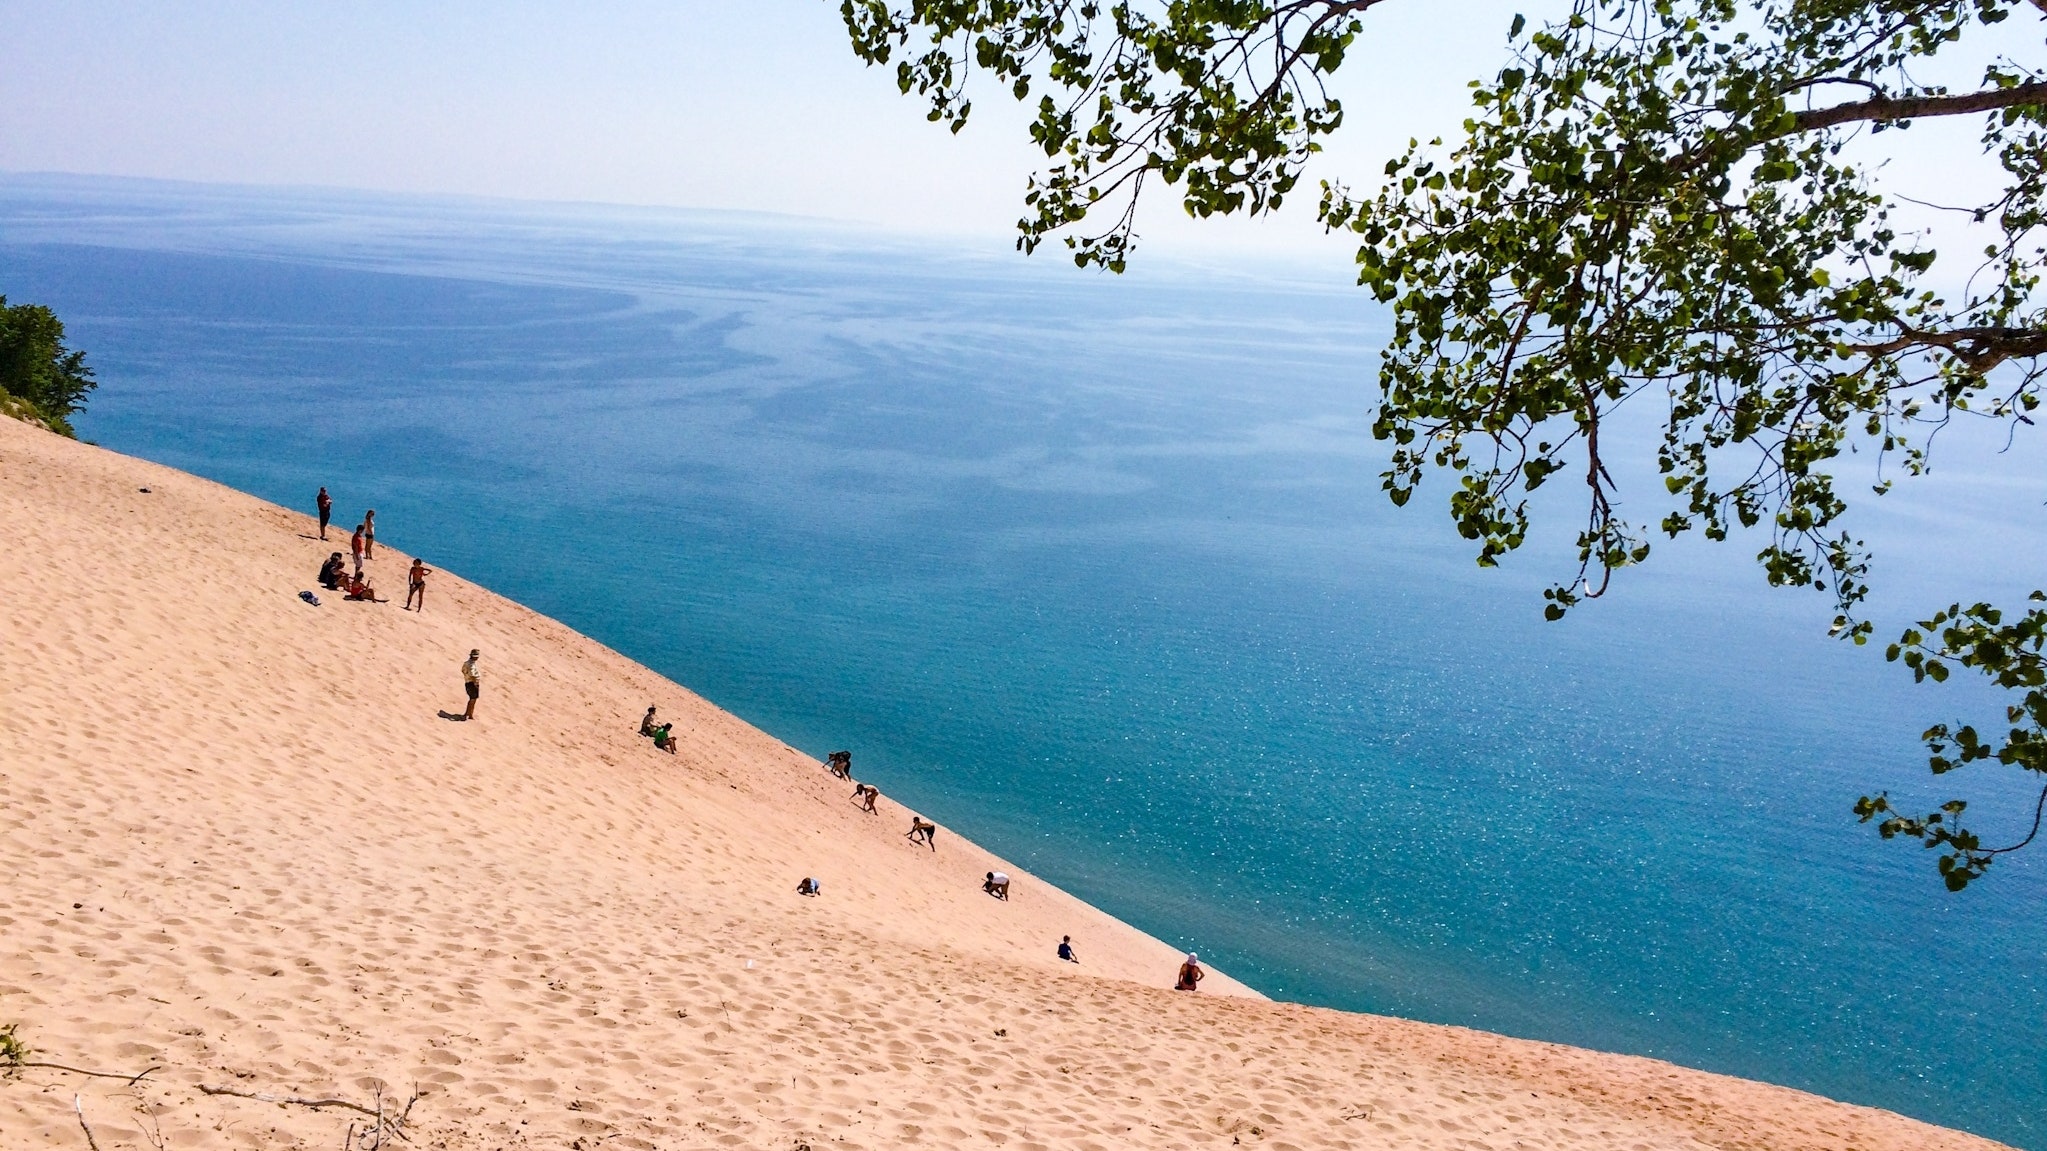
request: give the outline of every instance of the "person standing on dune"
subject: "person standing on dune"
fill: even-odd
[[[411,609],[415,597],[417,597],[419,611],[424,612],[424,592],[426,584],[426,577],[433,570],[425,566],[422,560],[416,557],[411,564],[408,575],[408,596],[404,607]]]
[[[332,500],[326,488],[321,486],[316,499],[318,514],[320,539],[324,542],[327,538],[327,531],[331,517]]]
[[[368,509],[365,514],[362,528],[364,540],[364,559],[373,558],[374,538],[374,509]]]
[[[354,572],[358,577],[362,574],[364,558],[364,527],[359,524],[351,537],[351,551],[353,560]]]
[[[478,665],[480,650],[472,649],[467,660],[462,666],[461,671],[464,682],[467,699],[462,719],[466,721],[473,719],[475,710],[480,694],[480,671]]]

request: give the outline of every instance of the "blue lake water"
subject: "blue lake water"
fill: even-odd
[[[1443,482],[1397,511],[1377,491],[1383,450],[1368,437],[1379,319],[1358,292],[1317,273],[1148,267],[1123,280],[831,226],[765,218],[0,175],[0,294],[56,306],[103,380],[80,434],[306,511],[324,483],[345,520],[374,505],[383,538],[567,622],[810,752],[851,747],[859,774],[906,803],[1275,996],[1654,1056],[1873,1105],[2047,1149],[2047,861],[2013,856],[1961,896],[1942,891],[1923,852],[1880,842],[1847,811],[1857,794],[1886,787],[1916,803],[1970,795],[1993,835],[2018,827],[2033,794],[1991,772],[1950,784],[1927,777],[1915,732],[1990,699],[1965,687],[1916,687],[1877,653],[1827,641],[1821,597],[1766,589],[1746,559],[1759,544],[1669,546],[1601,603],[1545,625],[1539,590],[1572,566],[1555,546],[1481,573],[1442,513]],[[2015,594],[2044,581],[2038,453],[1972,454],[1965,435],[1935,479],[1892,497],[1859,525],[1878,546],[1885,629],[1950,600]],[[1574,514],[1563,491],[1545,522],[1567,545]],[[1623,475],[1654,520],[1653,479]]]

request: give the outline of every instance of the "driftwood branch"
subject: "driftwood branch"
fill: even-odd
[[[384,1112],[380,1091],[376,1107],[365,1106],[342,1098],[312,1098],[288,1095],[284,1096],[223,1086],[219,1087],[201,1084],[199,1088],[203,1094],[211,1096],[228,1096],[275,1104],[302,1106],[312,1109],[341,1108],[367,1116],[376,1121],[372,1130],[376,1131],[380,1142],[385,1130],[409,1141],[403,1130],[414,1105],[424,1094],[416,1088],[401,1113],[393,1115]]]
[[[82,1108],[82,1098],[75,1093],[74,1098],[74,1110],[87,1140],[90,1151],[100,1151],[95,1136],[87,1121]]]
[[[87,1070],[50,1062],[34,1061],[0,1063],[0,1070],[35,1068],[51,1069],[93,1077],[123,1080],[132,1085],[161,1068],[157,1065],[153,1065],[138,1073],[131,1075],[123,1073],[110,1073]]]

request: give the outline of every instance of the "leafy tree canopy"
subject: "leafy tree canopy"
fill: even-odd
[[[1617,571],[1648,559],[1653,535],[1766,533],[1758,558],[1772,584],[1822,589],[1837,605],[1833,634],[1865,643],[1868,552],[1842,525],[1848,497],[1833,473],[1844,451],[1871,452],[1879,472],[1922,473],[1931,434],[1957,418],[2032,424],[2047,343],[2041,288],[2047,82],[2041,72],[2045,0],[1561,0],[1550,21],[1513,20],[1504,68],[1472,86],[1473,111],[1449,145],[1412,143],[1369,194],[1322,183],[1319,219],[1356,242],[1360,284],[1392,312],[1374,434],[1391,445],[1384,490],[1404,505],[1431,471],[1449,474],[1451,518],[1490,567],[1528,538],[1530,493],[1559,475],[1585,485],[1577,573],[1545,593],[1550,618],[1605,592]],[[1325,81],[1363,48],[1370,10],[1392,0],[844,0],[840,8],[857,55],[896,67],[897,85],[958,131],[977,76],[1035,108],[1030,133],[1049,161],[1027,189],[1019,247],[1061,236],[1077,263],[1121,271],[1131,254],[1138,197],[1163,182],[1192,216],[1276,210],[1345,113]],[[1888,648],[1922,680],[1971,669],[2011,692],[2004,733],[1942,723],[1924,733],[1937,774],[1982,759],[2047,774],[2047,602],[2037,593],[2023,610],[1951,604]],[[1980,233],[1981,246],[1944,254],[1893,220],[1901,198],[1882,189],[1883,135],[1931,122],[1973,129],[2004,178],[1987,202],[1946,205]],[[1959,891],[2001,854],[1962,826],[1962,801],[1913,817],[1877,794],[1855,808],[1882,833],[1934,847],[1946,885]],[[1670,502],[1653,523],[1621,518],[1606,460],[1629,446],[1653,456]],[[1630,399],[1669,411],[1654,448],[1601,436]],[[1966,84],[1932,83],[1958,59]]]
[[[35,417],[66,436],[75,434],[68,419],[83,406],[88,393],[96,386],[91,369],[85,363],[83,353],[65,346],[63,324],[48,307],[30,304],[8,305],[5,297],[0,295],[0,399],[10,397],[27,405]]]

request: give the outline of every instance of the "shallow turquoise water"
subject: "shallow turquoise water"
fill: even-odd
[[[1280,996],[1656,1056],[1898,1110],[2035,1148],[2047,1147],[2047,865],[2020,856],[1959,898],[1939,891],[1927,860],[1854,826],[1847,805],[1873,786],[1933,799],[1912,735],[1975,698],[1916,687],[1878,658],[1824,640],[1825,603],[1763,588],[1737,548],[1678,548],[1561,626],[1539,622],[1539,587],[1568,568],[1554,553],[1481,574],[1431,498],[1397,513],[1377,493],[1381,451],[1367,437],[1375,316],[1340,285],[1164,268],[1120,281],[787,221],[0,176],[0,294],[56,305],[104,379],[84,435],[299,508],[325,483],[345,516],[375,505],[385,539],[562,619],[807,750],[851,747],[862,778],[1082,896]],[[1895,612],[2038,583],[2040,475],[2019,454],[1942,480],[1941,501],[1903,499],[1868,524]],[[2018,794],[1988,777],[1969,790],[1988,810]]]

